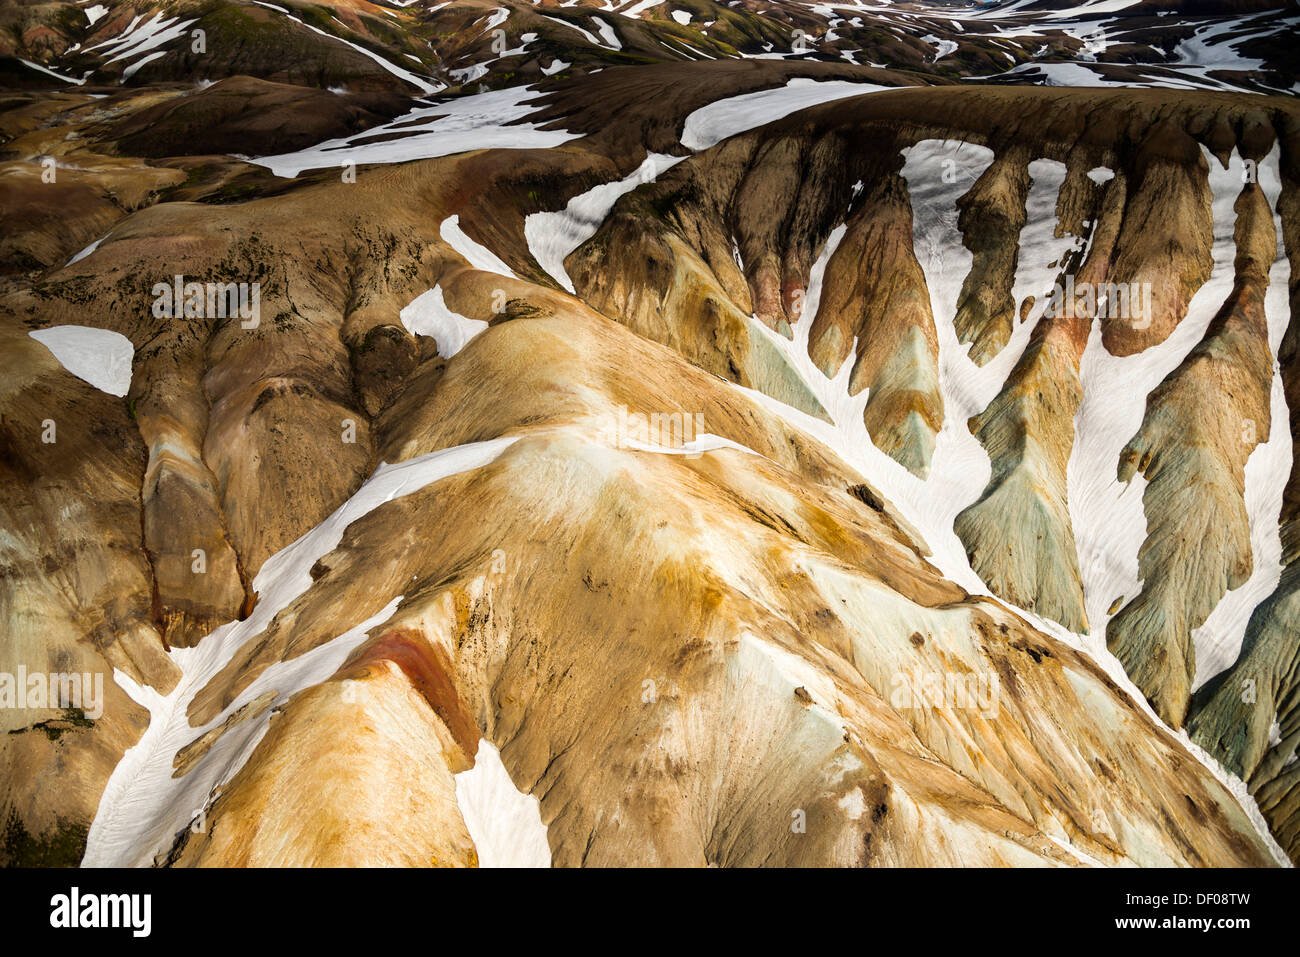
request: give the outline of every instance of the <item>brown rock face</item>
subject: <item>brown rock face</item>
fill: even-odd
[[[534,810],[553,865],[1264,866],[1274,859],[1244,806],[1081,640],[1035,627],[1030,610],[1079,631],[1088,626],[1066,486],[1089,322],[1066,314],[1043,318],[992,401],[966,424],[950,418],[954,337],[988,370],[1019,328],[1015,288],[1032,161],[1067,161],[1056,215],[1087,249],[1051,267],[1090,281],[1142,279],[1168,299],[1148,330],[1107,331],[1116,355],[1167,339],[1208,270],[1211,220],[1195,125],[1216,151],[1266,139],[1284,105],[1261,120],[1237,97],[1135,90],[902,89],[810,108],[703,150],[628,192],[565,263],[575,295],[547,277],[525,232],[527,217],[633,172],[649,150],[678,152],[685,115],[719,95],[779,88],[790,75],[880,77],[866,68],[753,62],[604,70],[584,93],[558,79],[534,119],[592,133],[555,149],[493,150],[360,169],[355,183],[317,172],[272,187],[222,158],[176,160],[199,179],[164,197],[181,174],[110,157],[134,190],[96,249],[69,266],[47,223],[20,225],[12,249],[35,251],[0,290],[0,525],[0,675],[25,668],[104,674],[103,709],[4,708],[1,861],[196,866],[477,865],[484,847],[463,779],[499,751],[505,789]],[[1183,721],[1194,667],[1190,631],[1251,567],[1240,421],[1268,422],[1272,364],[1264,319],[1273,219],[1261,189],[1249,185],[1238,200],[1236,286],[1200,343],[1154,393],[1117,473],[1148,478],[1141,590],[1111,623],[1110,644],[1165,723]],[[955,328],[936,328],[899,151],[933,137],[986,146],[995,162],[953,209],[951,246],[972,252],[972,270],[949,292]],[[156,93],[124,98],[115,117],[11,119],[33,148],[85,130],[87,155],[143,142],[149,124],[241,123],[249,110],[279,118],[323,100],[240,81],[254,91],[248,110]],[[1291,742],[1291,575],[1258,612],[1234,678],[1257,677]],[[134,357],[124,397],[93,388],[29,335],[70,318],[129,339]],[[989,485],[941,530],[922,521],[949,429],[969,430],[992,464]],[[1294,845],[1294,775],[1253,714],[1240,765],[1288,848]],[[251,313],[159,312],[155,286],[180,281],[257,284]],[[821,380],[850,362],[849,395],[868,393],[863,424],[831,422]],[[1230,750],[1240,714],[1216,697],[1203,710],[1207,739]],[[485,271],[445,226],[453,215],[515,275]],[[294,136],[356,120],[346,99],[341,110],[295,119]],[[402,310],[434,289],[443,308],[419,334]],[[234,203],[204,176],[254,182],[259,198]],[[620,36],[642,56],[653,30],[620,24]],[[681,98],[648,98],[680,77]],[[1087,177],[1100,164],[1116,171],[1104,187]],[[809,343],[808,364],[778,340]],[[1294,224],[1293,168],[1283,214]],[[819,275],[819,309],[803,308]]]
[[[1062,422],[1070,422],[1082,396],[1077,370],[1080,350],[1068,325],[1043,322],[1050,327],[1030,343],[1004,389],[983,413],[971,420],[971,428],[993,461],[993,475],[982,497],[958,515],[953,529],[965,545],[973,567],[999,596],[1081,633],[1088,628],[1069,513],[1065,478],[1074,431],[1060,432]]]
[[[1300,625],[1300,471],[1294,458],[1284,491],[1280,518],[1281,562],[1284,567],[1275,591],[1252,612],[1237,661],[1197,691],[1187,725],[1192,738],[1218,756],[1233,771],[1246,780],[1275,837],[1293,861],[1300,861],[1300,766],[1294,758],[1297,749],[1296,706],[1297,658],[1300,648],[1295,638]],[[1300,127],[1293,120],[1282,127],[1282,191],[1278,204],[1284,242],[1291,269],[1289,295],[1292,317],[1300,306],[1300,183]],[[1283,337],[1278,356],[1292,436],[1300,434],[1300,326],[1291,321]]]
[[[1009,374],[1003,388],[986,409],[968,423],[991,459],[991,478],[980,498],[956,517],[954,530],[965,546],[971,565],[995,594],[1080,633],[1089,629],[1068,500],[1067,469],[1075,438],[1073,421],[1083,395],[1079,369],[1091,322],[1090,317],[1073,309],[1045,307],[1025,350]],[[1085,248],[1069,253],[1059,266],[1061,276],[1077,274],[1082,283],[1102,282],[1118,225],[1121,187],[1104,191],[1086,178],[1088,163],[1079,158],[1069,167],[1058,198],[1059,228],[1085,239]],[[1000,166],[997,159],[961,202],[967,211],[976,208],[967,200],[990,195],[989,174]],[[1028,183],[1017,187],[1022,221]],[[970,276],[981,274],[977,249]],[[969,353],[974,361],[980,348],[978,340]],[[956,323],[960,329],[962,314],[959,307]],[[962,298],[972,285],[969,277]]]
[[[456,809],[454,774],[473,762],[395,664],[381,660],[366,667],[354,668],[300,695],[276,719],[251,760],[181,836],[162,862],[170,866],[262,867],[330,866],[476,866],[475,848]],[[324,788],[313,770],[322,761],[349,771]]]
[[[374,93],[342,94],[256,79],[249,76],[233,76],[193,93],[127,115],[101,133],[114,140],[125,154],[147,157],[224,154],[232,142],[240,143],[240,152],[248,156],[269,155],[306,148],[320,142],[355,134],[405,111],[406,99],[394,94]]]
[[[996,155],[993,162],[959,202],[959,223],[963,244],[973,253],[972,267],[963,284],[954,322],[960,342],[972,342],[969,357],[981,366],[997,354],[1009,339],[1020,306],[1011,297],[1017,263],[1020,233],[1026,222],[1025,202],[1029,186],[1028,164],[1032,158],[1024,147],[1014,147]]]
[[[1137,151],[1128,179],[1129,195],[1108,276],[1115,283],[1150,283],[1153,315],[1143,318],[1143,324],[1116,319],[1103,326],[1105,348],[1114,355],[1130,355],[1164,341],[1186,314],[1189,300],[1210,274],[1212,227],[1205,162],[1196,143],[1175,125],[1169,124],[1155,127]]]
[[[0,787],[0,820],[3,824],[2,860],[32,866],[70,866],[79,862],[89,821],[93,818],[103,787],[119,758],[148,724],[148,714],[129,700],[113,679],[114,668],[163,690],[173,685],[177,672],[163,652],[152,609],[150,568],[142,543],[140,499],[145,453],[123,403],[66,374],[45,346],[28,337],[11,312],[3,316],[3,350],[8,360],[0,377],[0,489],[0,524],[6,530],[0,552],[0,614],[6,638],[0,649],[0,668],[10,685],[1,715],[0,758],[7,772]],[[13,696],[22,676],[77,675],[82,694],[54,702],[50,694]]]
[[[1244,465],[1270,419],[1271,357],[1263,305],[1269,270],[1276,255],[1275,224],[1259,185],[1250,182],[1237,200],[1235,284],[1202,340],[1149,398],[1142,428],[1123,450],[1118,475],[1123,482],[1139,471],[1149,480],[1144,495],[1149,533],[1139,553],[1139,570],[1145,584],[1141,593],[1118,613],[1107,629],[1107,642],[1164,719],[1178,727],[1186,717],[1196,660],[1191,636],[1226,591],[1243,585],[1252,571],[1249,524],[1244,503]]]
[[[849,383],[850,394],[870,391],[863,419],[874,444],[919,476],[927,475],[937,432],[942,424],[943,406],[938,383],[936,338],[924,276],[912,250],[912,217],[904,183],[898,175],[882,176],[877,188],[849,221],[847,233],[827,265],[819,311],[811,320],[809,355],[827,377],[833,377],[851,352],[855,360]]]

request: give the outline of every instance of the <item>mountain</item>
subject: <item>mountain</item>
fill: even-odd
[[[788,2],[343,2],[3,3],[0,38],[0,470],[0,765],[0,862],[10,865],[313,866],[1269,866],[1300,861],[1296,410],[1300,405],[1300,128],[1294,4],[1236,3],[817,4]]]

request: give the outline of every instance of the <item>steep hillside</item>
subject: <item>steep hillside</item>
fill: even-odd
[[[1300,860],[1295,426],[1299,407],[1300,120],[1285,10],[1240,3],[1186,17],[1170,4],[830,7],[758,0],[620,4],[109,3],[2,7],[5,92],[0,93],[0,450],[0,765],[0,863],[51,865],[1267,866]]]

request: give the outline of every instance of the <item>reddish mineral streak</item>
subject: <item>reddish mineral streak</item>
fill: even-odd
[[[404,628],[390,631],[367,643],[350,664],[349,672],[360,670],[366,665],[389,661],[398,666],[416,690],[436,713],[471,760],[476,753],[480,735],[477,725],[463,704],[450,676],[450,664],[443,649],[431,643],[416,629]]]

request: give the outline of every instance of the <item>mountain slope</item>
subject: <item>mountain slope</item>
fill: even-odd
[[[0,675],[77,673],[105,678],[100,701],[5,703],[0,854],[5,863],[171,865],[575,865],[1264,866],[1296,858],[1293,416],[1296,408],[1297,113],[1285,54],[1245,70],[1209,62],[1230,46],[1265,59],[1278,13],[1233,8],[1199,36],[1195,63],[1152,61],[1155,6],[1070,13],[1034,4],[872,11],[773,3],[384,6],[356,3],[32,9],[4,39],[26,72],[0,102],[6,255],[0,285],[2,522]],[[1049,78],[1068,65],[1122,86],[1042,86],[1020,56]],[[181,49],[188,29],[208,30],[209,61]],[[779,57],[792,29],[806,30],[813,53]],[[998,51],[1009,61],[994,83],[976,71]]]

